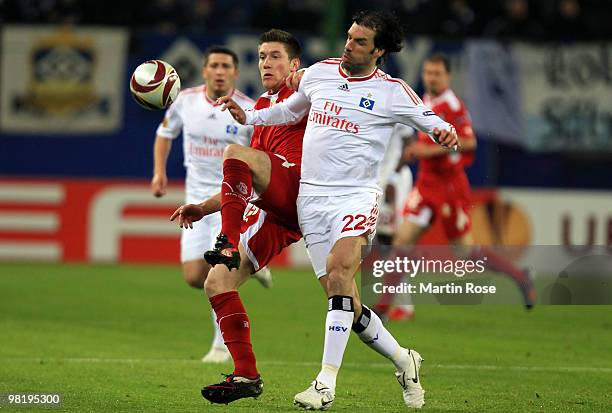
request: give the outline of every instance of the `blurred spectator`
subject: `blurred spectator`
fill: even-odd
[[[215,24],[214,14],[215,10],[215,5],[214,0],[195,0],[191,6],[191,10],[188,14],[188,22],[190,26],[192,26],[195,31],[205,31],[214,28]]]
[[[254,32],[276,27],[320,36],[327,12],[325,7],[331,2],[341,1],[345,8],[342,30],[345,30],[351,16],[359,9],[387,9],[396,11],[409,35],[425,35],[459,37],[484,35],[507,39],[541,40],[576,40],[612,38],[612,27],[609,23],[609,2],[597,0],[526,0],[507,0],[503,2],[476,0],[132,0],[81,1],[76,0],[0,0],[0,23],[25,23],[123,25],[131,28],[166,32],[191,31],[201,33]]]
[[[404,26],[405,31],[407,35],[434,33],[439,31],[439,27],[434,27],[431,23],[435,17],[439,5],[435,4],[440,0],[400,0],[395,10],[397,14]],[[358,10],[353,10],[354,12]]]
[[[284,30],[288,30],[294,26],[294,16],[292,16],[289,10],[287,0],[269,0],[262,3],[256,11],[252,19],[251,23],[253,27],[259,30],[268,30],[271,28],[279,28]]]
[[[442,18],[442,23],[441,27],[443,34],[450,36],[466,36],[474,34],[475,14],[467,0],[450,0],[449,4],[445,11],[445,17]]]
[[[561,40],[584,40],[592,37],[583,15],[582,7],[578,0],[560,0],[555,14],[549,29],[549,36],[554,39]]]
[[[179,28],[183,28],[185,23],[185,15],[186,8],[181,5],[178,0],[153,0],[150,4],[141,11],[146,15],[146,20],[151,27],[163,33],[169,33],[176,32]],[[186,3],[192,10],[193,12],[193,4]]]
[[[529,3],[525,0],[506,0],[504,10],[504,15],[493,20],[485,29],[485,35],[503,39],[531,39],[538,40],[543,38],[544,34],[544,28],[530,15]]]

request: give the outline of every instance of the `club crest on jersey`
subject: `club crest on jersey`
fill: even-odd
[[[373,109],[375,102],[374,100],[362,97],[359,104],[360,107],[370,110],[374,110]]]
[[[236,185],[236,187],[241,194],[246,195],[248,190],[246,183],[240,182]]]
[[[238,127],[234,125],[227,125],[226,128],[226,133],[236,135],[238,132]]]
[[[346,83],[342,84],[342,85],[338,87],[338,91],[339,90],[343,91],[348,92],[350,91],[347,83]]]

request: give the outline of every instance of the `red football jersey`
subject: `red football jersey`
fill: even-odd
[[[438,96],[433,97],[426,94],[423,99],[424,104],[429,107],[440,117],[454,126],[459,137],[475,139],[469,114],[463,101],[457,97],[452,90],[448,89]],[[419,178],[423,175],[431,176],[438,175],[453,175],[462,172],[464,168],[471,165],[474,159],[474,152],[461,152],[449,151],[449,153],[433,157],[419,159]],[[419,132],[418,137],[419,141],[428,144],[437,145],[425,133]]]
[[[257,149],[283,156],[290,162],[301,166],[303,136],[305,131],[307,120],[307,115],[299,123],[291,125],[263,126],[255,126],[251,141],[251,147]],[[254,106],[255,109],[263,109],[271,106],[286,99],[295,92],[284,85],[277,93],[273,94],[263,93]]]

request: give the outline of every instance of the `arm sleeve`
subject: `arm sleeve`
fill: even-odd
[[[183,121],[180,115],[180,107],[183,100],[179,98],[169,107],[165,114],[164,118],[162,122],[158,127],[156,133],[159,136],[169,139],[175,139],[180,133],[182,129],[183,125]]]
[[[250,125],[245,125],[247,126],[241,126],[247,128],[246,131],[245,137],[240,139],[240,144],[244,146],[249,146],[251,141],[253,137],[254,129],[254,127]]]
[[[285,100],[268,108],[257,110],[246,111],[246,124],[259,125],[296,124],[310,111],[310,97],[307,91],[312,71],[309,68],[304,70],[304,75],[301,80],[298,90]]]
[[[427,134],[433,141],[437,143],[432,135],[435,128],[443,130],[449,130],[454,127],[439,117],[421,101],[418,97],[408,86],[401,82],[394,86],[392,98],[392,111],[395,118],[396,122],[411,126]]]
[[[293,124],[299,122],[308,112],[310,108],[310,102],[307,96],[303,92],[301,87],[297,92],[293,93],[288,99],[272,106],[268,108],[256,110],[251,110],[245,111],[246,115],[246,124],[253,125],[266,125]]]

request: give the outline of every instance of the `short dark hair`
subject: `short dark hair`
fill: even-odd
[[[228,48],[224,46],[214,45],[209,47],[205,50],[203,58],[203,63],[205,67],[208,63],[209,56],[212,54],[225,54],[231,56],[235,67],[238,68],[239,62],[238,56],[235,52]]]
[[[375,47],[386,51],[383,56],[376,61],[378,65],[387,58],[390,53],[395,53],[401,51],[404,34],[402,26],[395,14],[388,11],[359,11],[353,16],[352,21],[356,24],[370,29],[375,32],[374,43]]]
[[[278,42],[284,44],[285,48],[290,59],[299,58],[301,55],[302,48],[299,42],[291,33],[278,29],[272,29],[267,31],[260,36],[258,45],[269,42]]]
[[[450,60],[447,55],[446,55],[442,53],[434,53],[426,58],[425,61],[427,63],[441,63],[444,67],[447,73],[451,74],[451,69]]]

